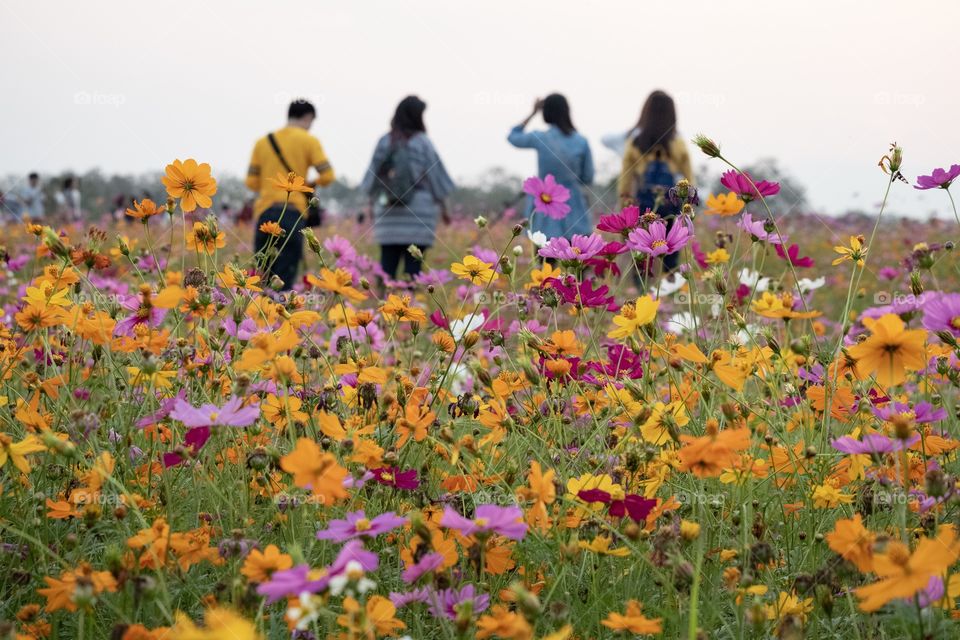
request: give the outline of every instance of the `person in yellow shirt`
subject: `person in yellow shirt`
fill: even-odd
[[[669,227],[680,212],[679,207],[665,199],[666,191],[674,186],[683,177],[693,184],[693,175],[689,153],[683,139],[677,134],[675,105],[673,99],[665,92],[657,90],[651,93],[644,104],[637,127],[638,132],[626,145],[618,187],[621,207],[631,204],[638,206],[641,213],[656,206],[656,212],[667,221]],[[677,268],[679,254],[675,253],[664,257],[665,272]]]
[[[316,110],[312,104],[304,100],[296,100],[289,105],[287,126],[259,139],[254,146],[245,185],[257,194],[253,210],[256,221],[255,251],[259,256],[266,281],[274,274],[283,282],[283,289],[288,290],[293,287],[303,251],[303,239],[300,231],[306,226],[310,199],[314,193],[290,192],[273,184],[274,177],[283,177],[292,172],[307,179],[311,166],[317,173],[316,179],[306,184],[311,187],[330,185],[335,179],[335,174],[318,139],[308,132],[316,117]]]

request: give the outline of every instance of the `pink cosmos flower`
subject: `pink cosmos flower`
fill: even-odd
[[[471,520],[461,515],[449,507],[446,507],[440,522],[441,526],[456,529],[465,536],[495,533],[516,540],[524,539],[528,526],[522,521],[523,511],[517,506],[502,507],[495,505],[481,505],[476,508],[475,518]]]
[[[403,525],[407,522],[406,518],[401,517],[392,512],[387,512],[370,519],[366,518],[364,510],[346,514],[346,519],[331,520],[327,529],[319,531],[316,535],[317,539],[342,542],[356,538],[374,537]]]
[[[564,237],[553,237],[546,245],[539,250],[539,256],[560,260],[580,262],[588,260],[598,254],[606,244],[602,237],[595,233],[588,236],[574,234],[571,240]]]
[[[331,579],[343,573],[350,562],[354,561],[360,564],[364,571],[369,572],[376,571],[379,561],[377,554],[364,548],[363,543],[357,540],[351,540],[343,546],[332,564],[328,567],[320,569],[312,569],[309,565],[303,564],[289,569],[277,571],[272,574],[269,581],[258,586],[257,593],[266,597],[268,605],[290,596],[298,596],[302,593],[317,593],[327,590]]]
[[[531,177],[523,182],[523,191],[534,198],[534,210],[540,212],[553,219],[559,220],[564,218],[571,210],[570,206],[566,204],[570,197],[570,193],[568,189],[556,181],[553,175],[549,174],[542,180],[538,177]]]
[[[260,408],[258,404],[243,406],[243,399],[236,397],[232,397],[221,407],[209,403],[195,408],[183,399],[178,399],[173,409],[170,413],[170,417],[181,422],[186,426],[192,428],[201,427],[222,426],[243,427],[251,425],[260,416]]]
[[[861,440],[857,440],[849,436],[845,436],[831,441],[831,446],[838,451],[848,454],[883,454],[901,450],[905,447],[911,446],[920,440],[920,434],[915,433],[906,442],[895,440],[881,434],[874,433],[863,436]]]
[[[767,230],[767,223],[763,220],[753,220],[751,213],[744,213],[737,225],[758,241],[765,241],[774,244],[781,244],[787,241],[788,236],[784,235],[782,236],[776,233],[775,229]]]
[[[960,174],[960,164],[954,164],[949,169],[937,168],[930,175],[918,176],[917,183],[914,188],[920,190],[926,190],[936,188],[948,189],[952,183]]]
[[[638,228],[631,232],[627,239],[627,246],[633,250],[638,251],[650,256],[668,255],[677,252],[687,244],[692,236],[690,226],[678,218],[668,232],[665,223],[659,220],[651,223],[648,229]]]
[[[738,194],[745,202],[749,202],[762,196],[766,197],[775,195],[779,193],[780,187],[779,183],[762,180],[753,180],[746,171],[742,174],[734,170],[729,170],[722,175],[721,180],[721,184]]]
[[[425,555],[417,562],[404,570],[401,576],[404,582],[411,585],[423,575],[434,571],[442,566],[444,562],[444,556],[437,552],[430,552]]]
[[[960,337],[960,293],[941,293],[924,301],[921,306],[923,311],[923,326],[927,329],[934,332],[949,332],[955,337]]]

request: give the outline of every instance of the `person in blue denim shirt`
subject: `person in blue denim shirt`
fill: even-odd
[[[572,122],[569,106],[565,97],[559,94],[551,94],[544,99],[536,101],[533,111],[525,120],[510,131],[508,142],[518,148],[534,148],[538,154],[538,176],[542,179],[550,175],[570,191],[570,198],[567,203],[571,208],[569,215],[557,221],[542,214],[533,215],[531,229],[535,232],[542,232],[547,238],[558,237],[570,238],[575,234],[589,235],[592,231],[594,224],[583,190],[594,181],[594,165],[588,141],[577,132]],[[545,123],[550,126],[546,131],[524,131],[530,121],[541,111]],[[528,218],[533,214],[533,198],[527,197],[526,214]]]

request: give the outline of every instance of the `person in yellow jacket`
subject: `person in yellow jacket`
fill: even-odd
[[[679,207],[666,200],[666,192],[683,177],[693,184],[693,174],[688,149],[682,138],[677,134],[675,105],[673,99],[665,92],[657,90],[651,93],[643,106],[637,128],[638,132],[626,145],[618,187],[621,206],[634,204],[639,207],[641,214],[647,210],[656,208],[656,212],[667,221],[668,229],[679,212]],[[677,267],[679,255],[675,253],[664,257],[664,270],[669,271]]]
[[[245,185],[257,194],[253,210],[256,221],[255,252],[259,253],[269,246],[269,253],[279,250],[278,256],[264,256],[267,272],[263,274],[266,281],[273,274],[283,280],[283,289],[290,290],[294,285],[299,264],[303,254],[303,239],[300,231],[305,227],[309,203],[314,194],[295,191],[289,193],[279,186],[273,184],[278,175],[283,177],[292,172],[307,179],[311,166],[316,172],[317,178],[307,186],[327,186],[335,180],[335,174],[319,140],[308,131],[316,118],[316,110],[312,104],[304,100],[296,100],[289,105],[287,126],[260,138],[254,146]]]

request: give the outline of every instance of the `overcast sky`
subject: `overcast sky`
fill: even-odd
[[[339,174],[357,181],[399,98],[414,92],[427,102],[427,129],[452,174],[465,182],[498,165],[523,176],[535,172],[534,153],[511,148],[505,141],[509,128],[525,116],[536,96],[559,90],[569,96],[576,126],[589,138],[599,167],[610,175],[619,161],[598,142],[603,134],[631,127],[648,92],[660,87],[677,97],[680,131],[687,137],[702,131],[720,142],[729,158],[745,164],[772,155],[807,188],[812,204],[821,211],[875,210],[885,183],[875,164],[894,139],[905,148],[905,172],[910,179],[935,167],[960,163],[960,89],[956,62],[960,51],[960,3],[917,0],[750,2],[531,1],[489,2],[422,1],[244,2],[219,0],[176,4],[122,1],[53,3],[0,1],[0,55],[4,90],[0,94],[0,174],[91,169],[130,173],[159,170],[173,158],[193,157],[212,164],[215,173],[244,173],[254,139],[283,124],[288,99],[303,95],[317,104],[319,116],[314,128]],[[944,194],[903,187],[893,193],[894,210],[913,215],[951,217]]]

